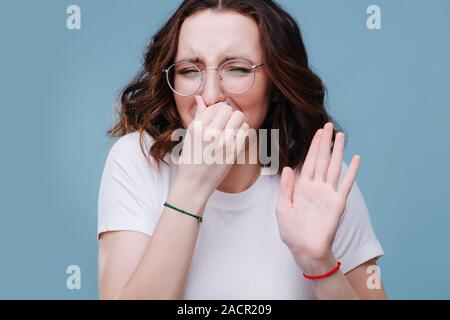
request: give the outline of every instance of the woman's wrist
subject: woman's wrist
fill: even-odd
[[[293,256],[296,262],[299,267],[305,274],[310,275],[320,275],[326,273],[336,267],[337,263],[337,260],[333,254],[334,253],[330,253],[330,254],[323,258],[317,259],[307,255],[299,255]]]
[[[197,215],[202,216],[203,214],[204,207],[209,198],[211,194],[207,187],[197,184],[193,181],[189,181],[181,177],[177,177],[171,187],[167,200],[171,204],[177,206],[177,207]]]

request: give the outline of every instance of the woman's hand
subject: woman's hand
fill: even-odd
[[[336,263],[332,250],[332,245],[339,223],[341,216],[345,209],[347,199],[356,176],[360,161],[360,156],[354,156],[340,185],[337,186],[341,170],[344,145],[344,134],[340,131],[336,135],[332,156],[330,155],[333,124],[330,122],[317,131],[312,141],[300,174],[299,180],[295,182],[293,170],[287,166],[283,170],[280,185],[280,193],[276,213],[281,239],[289,248],[296,262],[306,273],[313,274],[321,273],[331,269]]]
[[[249,126],[244,120],[244,114],[239,111],[233,111],[232,107],[225,102],[221,102],[207,107],[203,100],[200,96],[196,96],[197,108],[193,121],[189,124],[183,144],[182,153],[180,157],[180,161],[178,177],[184,181],[188,182],[191,187],[195,188],[199,188],[206,193],[211,194],[217,187],[228,173],[243,149],[245,140],[244,139],[248,132]]]

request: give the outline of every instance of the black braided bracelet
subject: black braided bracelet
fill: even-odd
[[[195,215],[184,210],[176,207],[170,204],[166,201],[164,204],[164,206],[168,207],[175,210],[191,216],[197,219],[199,223],[202,223],[203,217],[196,215]]]

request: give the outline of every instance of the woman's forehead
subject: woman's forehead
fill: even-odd
[[[238,13],[227,11],[219,11],[205,10],[187,18],[182,25],[178,42],[177,55],[176,60],[185,59],[198,59],[204,61],[210,59],[217,61],[231,57],[240,57],[251,61],[260,59],[261,47],[259,39],[259,32],[256,24],[253,19]]]

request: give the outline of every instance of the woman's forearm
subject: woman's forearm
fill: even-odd
[[[117,299],[181,299],[183,295],[186,279],[201,225],[195,218],[166,207],[163,211],[149,243],[136,269]],[[167,201],[171,204],[198,215],[203,215],[204,208],[209,196],[207,190],[203,191],[185,180],[177,179],[170,190]]]
[[[340,269],[338,271],[325,278],[319,279],[312,279],[314,280],[307,279],[317,299],[322,300],[326,299],[341,300],[358,300],[360,299],[348,280]],[[317,262],[317,261],[306,260],[302,258],[295,259],[297,263],[306,275],[318,275],[323,274],[332,269],[337,265],[337,260],[332,256],[331,256],[324,261]]]

